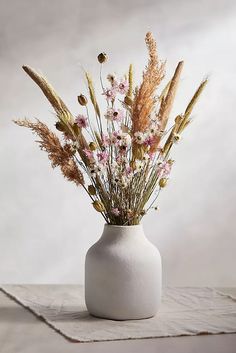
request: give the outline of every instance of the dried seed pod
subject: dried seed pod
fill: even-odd
[[[159,181],[159,185],[162,189],[163,188],[167,185],[168,179],[166,178],[161,178]]]
[[[74,132],[75,132],[76,135],[78,135],[81,129],[78,125],[77,123],[74,123],[72,127]]]
[[[127,95],[124,99],[125,104],[129,106],[132,106],[133,102],[132,98],[128,96]]]
[[[84,106],[87,105],[88,102],[86,96],[85,96],[82,94],[80,94],[77,98],[80,105]]]
[[[107,61],[107,54],[103,52],[104,53],[100,53],[97,58],[100,64],[101,62],[101,64]]]
[[[146,214],[146,210],[143,209],[140,213],[141,216],[144,216]]]
[[[175,133],[173,137],[174,143],[178,143],[180,141],[181,137],[180,135]]]
[[[92,203],[92,204],[94,208],[97,212],[104,212],[105,210],[104,204],[100,201],[97,200]]]
[[[97,144],[94,142],[90,142],[89,144],[89,148],[91,151],[95,151],[97,148]]]
[[[64,132],[65,130],[64,124],[62,122],[58,121],[59,122],[56,122],[55,126],[58,131]]]
[[[93,185],[89,185],[88,188],[89,194],[92,195],[96,195],[96,190],[94,186]]]

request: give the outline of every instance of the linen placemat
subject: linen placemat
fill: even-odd
[[[162,303],[161,308],[157,315],[153,318],[142,320],[116,321],[96,318],[89,315],[86,309],[84,298],[84,287],[77,285],[4,285],[0,288],[12,298],[41,318],[54,329],[65,337],[73,341],[82,342],[102,341],[164,337],[189,335],[231,333],[236,332],[236,299],[232,296],[223,293],[209,287],[197,288],[192,287],[166,288],[163,291]]]

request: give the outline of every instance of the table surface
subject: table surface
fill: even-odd
[[[0,353],[88,353],[114,353],[118,352],[127,353],[137,353],[141,352],[150,353],[156,352],[167,353],[226,353],[236,353],[236,334],[206,335],[163,338],[130,340],[106,342],[86,343],[72,343],[56,332],[41,320],[29,311],[8,297],[0,290]],[[230,295],[236,296],[236,287],[234,288],[222,288],[222,290]]]

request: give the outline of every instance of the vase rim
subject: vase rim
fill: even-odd
[[[116,228],[128,229],[133,228],[142,228],[142,224],[134,225],[117,225],[107,224],[107,223],[103,226],[107,227]]]

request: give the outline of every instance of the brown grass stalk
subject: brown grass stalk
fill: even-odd
[[[141,84],[139,88],[135,94],[132,112],[132,130],[133,134],[138,131],[145,131],[149,125],[150,121],[150,115],[153,109],[156,102],[156,98],[154,96],[156,89],[160,83],[164,76],[164,64],[159,61],[157,53],[157,48],[156,43],[151,33],[148,32],[145,39],[149,54],[149,61],[146,70],[143,74],[143,79]]]
[[[174,101],[179,81],[181,73],[183,68],[184,62],[182,61],[180,62],[179,62],[176,68],[173,76],[170,82],[168,90],[166,94],[166,96],[163,96],[160,107],[158,115],[158,118],[161,124],[160,129],[162,131],[164,131],[166,127],[169,117]],[[151,151],[152,153],[156,152],[157,149],[159,145],[161,138],[161,136],[156,136],[155,141],[155,142],[151,147]]]
[[[66,179],[73,182],[77,185],[84,184],[84,180],[82,172],[78,168],[73,158],[73,152],[70,145],[66,143],[63,147],[58,137],[51,131],[49,129],[45,124],[38,120],[34,123],[25,119],[26,120],[18,120],[14,121],[17,125],[28,128],[41,139],[35,142],[39,142],[40,149],[46,151],[49,159],[53,168],[60,167],[62,173]]]

